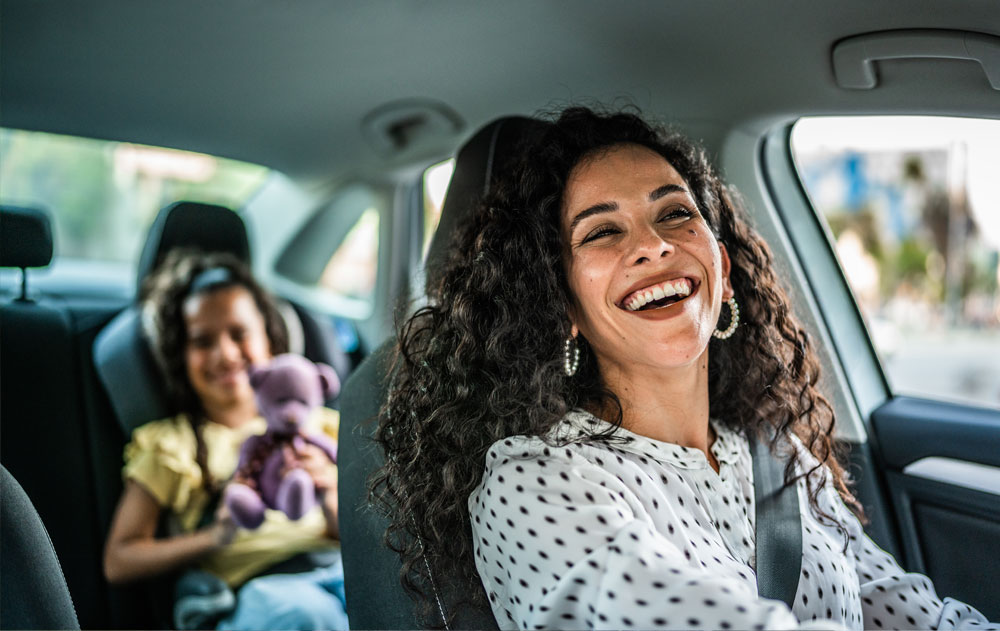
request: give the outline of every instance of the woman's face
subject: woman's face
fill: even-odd
[[[236,286],[190,296],[183,304],[183,314],[187,335],[186,364],[189,381],[206,409],[224,409],[244,404],[253,399],[253,391],[250,385],[247,369],[250,365],[267,361],[271,358],[270,345],[263,316],[258,309],[251,293],[243,287]]]
[[[571,310],[571,321],[595,351],[602,373],[615,368],[626,373],[646,365],[652,369],[689,365],[703,355],[719,318],[721,303],[731,297],[728,254],[715,238],[698,209],[685,181],[662,156],[640,145],[622,144],[584,159],[571,172],[563,198],[562,231],[567,246],[565,264],[575,304]]]

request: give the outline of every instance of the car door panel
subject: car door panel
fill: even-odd
[[[1000,584],[1000,563],[996,562],[996,546],[1000,539],[1000,413],[986,409],[906,397],[896,397],[872,413],[871,423],[885,464],[886,485],[895,512],[906,568],[931,576],[939,595],[957,598],[974,606],[990,619],[1000,618],[1000,602],[996,597],[996,586]]]

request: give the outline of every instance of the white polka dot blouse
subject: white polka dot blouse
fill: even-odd
[[[755,570],[755,514],[752,464],[747,439],[713,421],[717,437],[711,448],[721,467],[717,475],[701,450],[660,442],[618,428],[612,443],[585,439],[608,424],[583,411],[574,411],[556,429],[553,442],[577,441],[557,447],[538,438],[513,437],[497,442],[489,449],[482,481],[469,499],[477,567],[500,629],[610,629],[633,628],[760,629],[833,628],[862,629],[996,629],[977,610],[952,599],[939,599],[926,576],[904,572],[890,555],[878,548],[865,534],[828,479],[819,495],[820,506],[847,527],[847,541],[834,524],[824,524],[809,507],[805,480],[799,480],[803,551],[801,572],[793,607],[758,597]],[[800,444],[792,440],[808,467],[817,462]]]

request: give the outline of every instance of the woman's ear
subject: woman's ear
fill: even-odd
[[[722,297],[723,301],[727,301],[734,296],[734,292],[730,278],[731,262],[725,244],[719,243],[721,261],[722,283]]]
[[[575,304],[570,304],[567,308],[567,314],[571,327],[570,335],[575,339],[579,334],[579,328],[576,323],[577,321],[577,317]]]

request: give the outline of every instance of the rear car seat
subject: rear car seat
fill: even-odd
[[[423,626],[415,614],[415,606],[401,586],[399,575],[401,568],[400,557],[383,544],[387,522],[367,506],[367,480],[384,459],[371,439],[376,424],[367,421],[376,416],[386,397],[395,339],[390,339],[363,362],[344,386],[341,396],[341,417],[339,467],[339,486],[340,524],[348,616],[354,629],[411,629]],[[487,125],[466,142],[457,154],[455,168],[441,215],[440,224],[431,244],[426,263],[426,288],[434,285],[445,260],[453,232],[483,195],[489,191],[493,175],[503,168],[517,145],[540,127],[537,121],[520,117],[500,118]],[[481,585],[459,585],[445,576],[433,575],[440,607],[448,617],[454,614],[450,628],[497,629],[490,607],[474,608],[459,604],[470,589],[482,589]],[[425,621],[440,627],[441,620]]]
[[[55,550],[61,560],[67,584],[78,605],[79,620],[96,624],[103,619],[106,601],[103,581],[94,579],[100,576],[103,533],[97,518],[83,390],[80,372],[79,331],[89,326],[86,313],[73,310],[62,301],[29,291],[0,304],[0,462],[20,483],[48,531]],[[30,288],[30,268],[47,267],[52,259],[53,239],[48,216],[39,209],[4,207],[0,211],[0,267],[21,267],[26,290]],[[9,574],[7,548],[3,552],[4,621],[8,623],[7,606],[8,589],[23,589],[20,574]],[[7,485],[2,498],[4,515],[2,529],[5,540],[20,525],[8,511],[15,499],[7,495]],[[38,574],[53,571],[50,564],[37,569]]]

